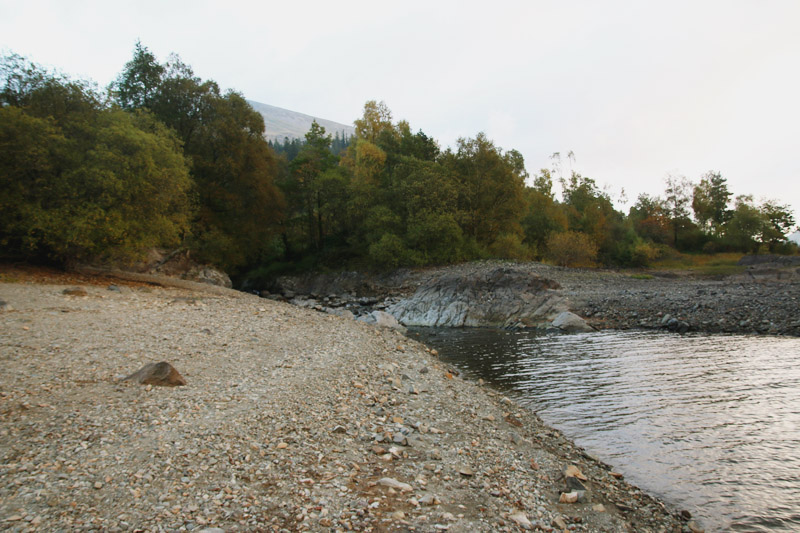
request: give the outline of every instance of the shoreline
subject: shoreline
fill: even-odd
[[[267,298],[280,299],[318,310],[333,312],[354,306],[355,315],[373,309],[383,309],[413,295],[418,288],[437,284],[450,278],[469,280],[501,269],[520,280],[538,278],[555,282],[561,287],[551,292],[571,311],[583,318],[595,329],[632,329],[800,336],[800,317],[796,314],[800,301],[800,275],[794,268],[783,270],[758,265],[750,267],[741,274],[720,279],[699,278],[667,272],[640,273],[611,270],[576,269],[531,262],[483,261],[456,265],[418,269],[402,269],[389,274],[373,274],[349,272],[280,278],[272,293],[263,293]],[[513,315],[516,302],[509,302],[509,315]]]
[[[5,372],[0,379],[2,476],[0,523],[7,530],[196,530],[218,527],[226,531],[403,531],[514,531],[528,529],[547,531],[690,531],[687,522],[651,497],[612,474],[611,470],[529,412],[486,386],[457,377],[423,345],[394,331],[243,294],[238,295],[87,277],[7,281],[0,282],[0,298],[8,304],[0,314]],[[185,388],[147,387],[117,380],[146,364],[163,360],[172,363],[189,383]],[[575,465],[586,478],[584,502],[558,503],[570,482],[563,472]],[[65,295],[63,289],[82,286],[86,295]]]

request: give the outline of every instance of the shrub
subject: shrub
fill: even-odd
[[[594,266],[598,251],[598,247],[588,235],[579,232],[567,231],[567,232],[552,234],[548,239],[547,244],[548,250],[547,255],[548,259],[561,266],[580,267],[589,267]]]
[[[529,260],[533,255],[529,247],[523,244],[521,237],[517,234],[513,233],[503,233],[490,245],[489,249],[492,255],[498,258],[506,259],[525,260]]]
[[[384,268],[395,268],[401,265],[406,264],[411,260],[411,255],[400,237],[392,233],[384,233],[380,239],[369,246],[369,258],[374,265]]]
[[[631,261],[634,266],[641,266],[639,267],[649,266],[652,262],[660,257],[662,252],[661,248],[653,243],[643,242],[638,242],[632,246]]]

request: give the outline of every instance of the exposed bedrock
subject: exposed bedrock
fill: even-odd
[[[449,273],[429,280],[421,285],[413,295],[390,305],[386,310],[405,326],[428,326],[451,327],[476,326],[503,327],[527,327],[543,325],[567,308],[559,283],[521,270],[508,267],[499,267],[482,271],[473,276],[465,276],[459,272]]]

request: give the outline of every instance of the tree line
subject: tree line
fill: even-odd
[[[757,204],[750,195],[733,197],[720,173],[708,172],[695,185],[684,178],[668,178],[663,196],[641,195],[626,215],[615,208],[610,196],[591,179],[573,171],[563,174],[559,156],[552,167],[529,176],[519,151],[499,148],[483,134],[458,140],[454,148],[442,149],[437,141],[403,121],[395,121],[384,102],[367,101],[352,138],[329,134],[315,122],[302,141],[266,142],[263,119],[237,91],[222,91],[214,81],[201,79],[175,54],[162,64],[139,42],[131,59],[107,90],[48,71],[16,55],[4,57],[0,66],[0,239],[5,257],[54,260],[64,263],[91,261],[133,261],[153,247],[186,248],[197,260],[214,264],[233,274],[269,276],[280,271],[348,266],[387,268],[455,262],[483,258],[542,259],[565,265],[643,266],[674,250],[796,253],[796,247],[785,240],[795,223],[789,206],[770,201]],[[561,199],[556,196],[554,186],[561,185]]]

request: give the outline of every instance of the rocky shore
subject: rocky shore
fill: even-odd
[[[508,531],[676,532],[700,529],[634,487],[527,411],[480,383],[462,379],[424,346],[393,330],[235,292],[185,283],[180,288],[84,276],[37,275],[5,270],[0,277],[0,356],[5,371],[0,376],[0,529],[14,531]],[[161,387],[120,380],[146,364],[169,361],[187,382],[185,386]]]
[[[538,263],[517,263],[490,261],[418,270],[400,270],[388,275],[369,276],[364,274],[346,273],[281,279],[263,295],[323,311],[340,313],[344,310],[357,317],[376,309],[388,311],[405,325],[437,325],[552,328],[552,321],[565,309],[582,317],[595,329],[662,329],[681,333],[690,332],[764,334],[800,336],[800,258],[768,258],[748,258],[743,273],[720,279],[694,277],[685,273],[663,272],[644,273],[562,268]]]

